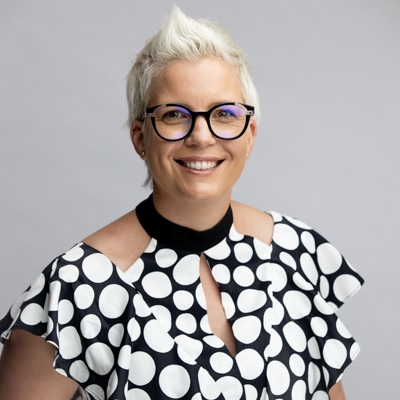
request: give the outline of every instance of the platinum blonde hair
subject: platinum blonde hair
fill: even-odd
[[[258,95],[250,73],[246,54],[233,41],[227,32],[212,22],[203,19],[195,20],[185,15],[178,7],[174,6],[171,13],[158,33],[146,42],[144,48],[140,51],[127,77],[127,98],[129,111],[128,126],[136,119],[142,119],[146,107],[154,77],[175,61],[183,60],[195,62],[208,57],[214,57],[222,60],[237,70],[242,90],[243,97],[245,102],[255,107],[255,119],[259,120],[259,104]]]

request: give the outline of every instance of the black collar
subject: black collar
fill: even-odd
[[[136,213],[140,223],[149,235],[158,241],[169,247],[189,251],[199,252],[204,251],[212,247],[222,241],[228,234],[233,222],[233,214],[230,206],[222,219],[213,227],[204,231],[198,231],[173,223],[162,216],[155,208],[152,195],[138,205],[136,209]]]

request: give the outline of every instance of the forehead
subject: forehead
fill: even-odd
[[[173,102],[195,107],[208,107],[219,102],[232,101],[243,102],[243,96],[239,76],[236,68],[233,67],[222,60],[214,58],[206,58],[195,62],[184,60],[175,61],[162,70],[153,80],[149,95],[148,106]]]

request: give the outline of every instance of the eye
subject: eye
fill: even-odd
[[[221,122],[227,122],[235,120],[244,116],[244,111],[240,106],[234,105],[221,105],[221,106],[215,109],[212,114],[212,118]]]
[[[156,118],[167,124],[172,124],[184,122],[188,121],[191,117],[189,112],[185,109],[177,107],[165,106],[157,110],[157,114]]]

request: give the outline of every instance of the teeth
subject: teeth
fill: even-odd
[[[184,162],[185,167],[192,169],[199,170],[209,170],[214,168],[217,164],[217,162],[215,161],[193,161],[189,162]]]

